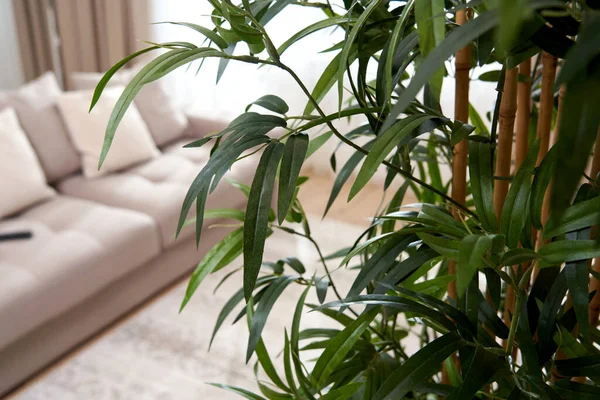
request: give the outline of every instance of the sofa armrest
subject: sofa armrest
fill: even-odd
[[[198,116],[188,115],[188,126],[185,132],[185,136],[198,139],[210,134],[216,133],[226,128],[228,124],[228,122],[220,120],[214,120]]]

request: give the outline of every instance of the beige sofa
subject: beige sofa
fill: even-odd
[[[226,234],[227,228],[205,229],[198,250],[195,244],[193,229],[184,230],[177,241],[174,232],[182,201],[190,183],[209,157],[208,149],[182,149],[183,144],[220,128],[222,124],[191,118],[187,129],[173,141],[160,145],[161,156],[123,171],[88,180],[79,172],[69,141],[55,132],[46,132],[41,139],[39,127],[58,115],[51,101],[36,114],[26,107],[19,109],[18,97],[8,101],[18,112],[23,126],[40,160],[48,181],[57,190],[57,195],[0,222],[0,232],[31,230],[34,237],[25,240],[0,242],[0,396],[12,390],[36,373],[106,327],[162,289],[189,273],[206,251]],[[207,208],[242,207],[246,201],[239,191],[224,183],[209,197]],[[249,183],[255,169],[253,157],[235,165],[229,175],[232,179]]]

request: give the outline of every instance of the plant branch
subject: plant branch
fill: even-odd
[[[324,121],[338,139],[349,146],[362,153],[368,155],[369,153],[366,149],[356,144],[342,135],[335,127],[306,87],[294,71],[286,65],[280,62],[269,62],[268,63],[277,66],[289,73],[312,103],[317,111],[322,117]],[[474,217],[477,217],[475,213],[462,204],[456,201],[441,191],[430,185],[420,179],[405,171],[401,167],[384,160],[382,164],[394,170],[401,175],[406,178],[435,193],[447,201],[452,203],[466,213]]]

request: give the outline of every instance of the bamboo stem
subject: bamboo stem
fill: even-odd
[[[470,53],[470,47],[466,46],[456,53],[455,62],[455,119],[464,123],[468,123],[469,111],[469,75],[471,54]],[[451,196],[454,201],[464,205],[466,201],[466,185],[468,141],[464,139],[453,147]],[[467,21],[469,9],[461,9],[456,11],[456,24],[461,25]],[[456,285],[455,281],[448,283],[448,298],[456,302],[457,298]],[[442,366],[442,383],[449,384],[450,382],[445,365]],[[450,260],[448,268],[448,273],[452,275],[456,274],[456,263]],[[454,358],[455,365],[459,366],[458,360]],[[455,209],[453,213],[455,217],[459,217]]]
[[[537,129],[537,137],[540,141],[540,147],[537,159],[536,166],[538,166],[546,155],[550,147],[551,129],[552,115],[554,104],[554,84],[557,66],[557,58],[545,52],[542,55],[542,84],[540,97],[539,110]],[[549,201],[550,187],[546,192],[543,202],[541,220],[544,225],[548,218],[550,209],[549,206]],[[543,242],[543,238],[541,232],[537,233],[536,248],[539,248]],[[536,266],[534,273],[534,279],[536,278],[540,268]]]
[[[518,81],[517,98],[516,133],[515,164],[514,171],[516,172],[524,160],[527,154],[528,148],[529,127],[531,108],[531,87],[532,85],[530,80],[531,68],[531,59],[528,59],[519,65],[519,74],[523,77],[522,81]]]
[[[517,67],[506,71],[502,98],[499,111],[499,125],[495,175],[504,177],[510,175],[512,154],[513,136],[518,103],[517,104],[518,84],[518,72]],[[494,208],[499,223],[509,186],[509,180],[496,180],[494,187]],[[504,320],[508,326],[511,324],[510,315],[514,313],[514,307],[515,301],[514,294],[514,290],[511,285],[507,285],[507,291],[505,301],[505,305]]]
[[[455,119],[464,123],[468,123],[469,103],[469,80],[470,58],[470,48],[467,46],[456,53],[455,66]],[[466,199],[466,181],[467,165],[468,141],[464,138],[453,149],[452,181],[451,196],[457,203],[464,204]],[[461,25],[465,23],[467,19],[467,10],[456,10],[456,20],[457,24]],[[448,286],[448,297],[454,300],[457,299],[455,282],[453,280]],[[450,261],[449,268],[449,274],[456,274],[456,264]]]
[[[506,71],[503,93],[499,113],[499,126],[495,174],[502,177],[508,177],[510,174],[514,128],[517,105],[517,86],[518,72],[517,67]],[[500,179],[495,181],[494,186],[494,204],[495,212],[499,222],[509,186],[509,180]]]

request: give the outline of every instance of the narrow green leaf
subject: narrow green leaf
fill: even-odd
[[[481,347],[477,347],[474,355],[469,366],[463,367],[467,371],[462,384],[454,389],[446,399],[451,400],[470,399],[475,396],[477,392],[485,386],[494,375],[503,369],[507,368],[504,358],[490,352]]]
[[[203,258],[193,272],[187,287],[185,295],[180,308],[180,313],[205,277],[213,271],[228,252],[242,242],[243,238],[243,228],[238,228],[214,246]]]
[[[339,334],[333,338],[318,359],[312,371],[312,377],[317,387],[322,387],[336,367],[342,362],[366,329],[368,328],[371,322],[377,315],[379,311],[379,309],[376,308],[364,313],[349,325]]]
[[[459,258],[460,241],[446,239],[439,236],[435,236],[427,233],[419,233],[418,235],[427,245],[440,254],[452,260],[458,260]]]
[[[395,105],[390,112],[382,127],[382,131],[386,130],[395,123],[396,119],[409,105],[418,94],[421,89],[452,55],[478,37],[493,28],[497,23],[497,13],[494,11],[488,11],[469,21],[452,31],[440,45],[436,47],[418,68],[409,85],[400,95]]]
[[[553,178],[553,182],[561,182],[552,186],[551,201],[554,217],[560,219],[562,213],[569,205],[574,193],[579,185],[579,179],[575,178],[581,176],[585,169],[600,123],[600,115],[597,111],[597,106],[600,102],[600,63],[594,62],[587,66],[588,74],[582,73],[568,83],[563,102],[557,146],[557,160]]]
[[[267,320],[269,314],[275,302],[283,292],[287,286],[297,279],[297,276],[282,276],[269,285],[263,297],[258,305],[255,313],[252,319],[250,329],[250,334],[246,356],[246,362],[251,358],[256,346],[261,339],[261,335]]]
[[[600,374],[600,355],[597,354],[563,360],[556,360],[555,363],[557,369],[560,374],[564,376],[584,376],[592,378],[597,378]]]
[[[483,228],[489,232],[497,232],[498,228],[497,218],[494,210],[493,193],[493,176],[490,146],[487,143],[473,142],[469,144],[469,167],[473,199],[478,216]]]
[[[321,135],[310,141],[308,148],[307,153],[305,158],[307,159],[326,143],[331,137],[333,134],[333,132],[329,131]]]
[[[578,230],[583,228],[587,228],[597,224],[600,219],[600,196],[592,199],[575,204],[566,209],[559,222],[552,218],[551,217],[544,229],[544,237],[547,238],[555,237],[569,232]]]
[[[308,135],[302,133],[291,136],[287,139],[283,153],[280,170],[278,194],[278,222],[281,225],[289,211],[295,193],[297,180],[308,150],[309,140]]]
[[[382,0],[372,0],[360,15],[355,24],[353,25],[344,42],[344,46],[339,56],[337,72],[338,89],[339,111],[342,108],[343,98],[344,74],[351,63],[351,51],[353,53],[354,43],[358,35],[362,30],[370,16],[376,9],[380,5]]]
[[[167,21],[163,22],[158,22],[154,24],[170,24],[183,26],[191,29],[203,35],[222,49],[226,49],[228,47],[228,43],[215,32],[214,31],[199,25],[191,23],[185,22],[176,22]]]
[[[558,150],[558,146],[553,146],[546,155],[536,170],[532,185],[530,207],[530,213],[532,224],[536,229],[541,230],[543,225],[541,218],[544,199],[547,190],[553,175],[557,160]]]
[[[366,262],[355,279],[346,297],[350,297],[358,295],[364,289],[375,279],[380,275],[388,271],[394,265],[397,258],[409,245],[417,240],[416,235],[410,235],[406,236],[397,236],[393,237],[384,243]]]
[[[201,190],[199,194],[196,199],[196,214],[195,231],[196,247],[198,248],[200,240],[202,230],[203,226],[204,212],[206,202],[208,195],[209,190],[209,186],[205,185]]]
[[[417,352],[412,356],[389,377],[381,387],[372,400],[397,399],[404,398],[416,385],[425,381],[432,375],[440,370],[443,361],[461,348],[466,344],[456,332],[450,332],[431,342]]]
[[[415,6],[415,17],[417,25],[417,30],[419,38],[419,45],[422,57],[427,57],[432,51],[444,41],[445,35],[445,19],[444,0],[427,0],[425,1],[416,1]],[[435,72],[429,82],[435,97],[439,101],[444,73],[444,69],[442,68]]]
[[[283,353],[284,359],[284,369],[286,380],[292,391],[295,395],[297,399],[301,398],[297,388],[296,381],[295,383],[292,367],[292,355],[290,343],[288,335],[285,329],[284,340],[284,349]]]
[[[246,113],[252,105],[257,105],[274,112],[280,114],[285,114],[289,111],[289,107],[285,101],[279,97],[274,95],[265,95],[251,103],[246,107]]]
[[[318,104],[331,89],[337,80],[340,67],[341,52],[335,57],[325,69],[312,90],[311,95]],[[315,108],[314,103],[310,100],[309,100],[303,112],[303,115],[310,115]],[[356,49],[353,49],[347,60],[348,64],[352,64],[357,57],[358,53]]]
[[[516,248],[526,221],[528,204],[531,190],[531,181],[540,144],[539,139],[531,147],[525,159],[516,174],[512,182],[503,207],[502,211],[500,228],[502,233],[506,235],[508,248]]]
[[[589,400],[595,400],[600,398],[600,387],[593,385],[585,384],[573,381],[567,380],[560,380],[554,383],[554,388],[559,395],[566,399]]]
[[[503,255],[499,265],[506,266],[511,266],[518,265],[522,263],[534,260],[539,258],[539,255],[534,250],[523,248],[516,248],[508,251]]]
[[[543,266],[558,265],[566,262],[591,259],[600,256],[600,245],[594,240],[562,240],[546,244],[537,251],[544,262]]]
[[[278,142],[272,142],[265,149],[259,162],[251,188],[249,197],[244,225],[244,292],[246,300],[250,298],[261,266],[267,232],[268,221],[275,177],[278,165],[282,155],[284,145]]]
[[[351,18],[345,17],[338,17],[328,18],[324,20],[319,21],[304,28],[295,34],[287,40],[278,48],[278,52],[280,55],[284,52],[293,44],[297,42],[301,39],[313,33],[326,28],[334,26],[357,22],[355,18]]]
[[[314,398],[310,395],[310,383],[304,374],[303,366],[300,359],[299,350],[300,325],[305,303],[306,298],[311,287],[311,283],[310,282],[300,297],[296,306],[292,322],[290,341],[290,348],[295,371],[300,386],[310,399]]]
[[[460,242],[459,254],[456,272],[457,280],[457,293],[459,297],[463,296],[468,285],[476,274],[478,269],[481,269],[485,266],[483,260],[487,251],[489,250],[492,245],[492,237],[487,235],[468,235]]]
[[[249,391],[238,387],[226,385],[218,383],[208,383],[209,385],[226,390],[239,395],[247,399],[252,400],[266,400],[265,398]]]
[[[348,202],[365,186],[375,173],[379,166],[396,145],[397,145],[424,122],[436,117],[427,115],[415,115],[402,119],[378,136],[371,150],[367,156],[349,193]]]
[[[344,165],[337,174],[335,179],[333,185],[325,210],[323,216],[325,216],[341,191],[344,185],[347,181],[356,167],[365,156],[363,153],[357,151],[350,157],[348,159]]]
[[[220,328],[225,320],[230,314],[233,310],[244,298],[243,293],[243,289],[239,289],[228,301],[223,307],[218,316],[211,337],[209,345],[209,349],[211,347],[215,337]],[[256,286],[259,287],[271,282],[278,278],[276,276],[266,276],[258,279]]]
[[[481,74],[477,79],[483,81],[490,82],[494,82],[494,83],[498,81],[502,73],[502,70],[491,70],[493,71],[488,71]]]
[[[299,274],[303,274],[307,271],[306,270],[303,264],[295,257],[289,257],[279,260],[282,262],[288,265],[293,269]]]
[[[325,275],[315,281],[315,284],[317,296],[319,302],[321,305],[325,301],[330,282],[329,278]]]
[[[320,397],[320,400],[346,400],[351,398],[364,384],[360,382],[353,382],[331,391]]]

